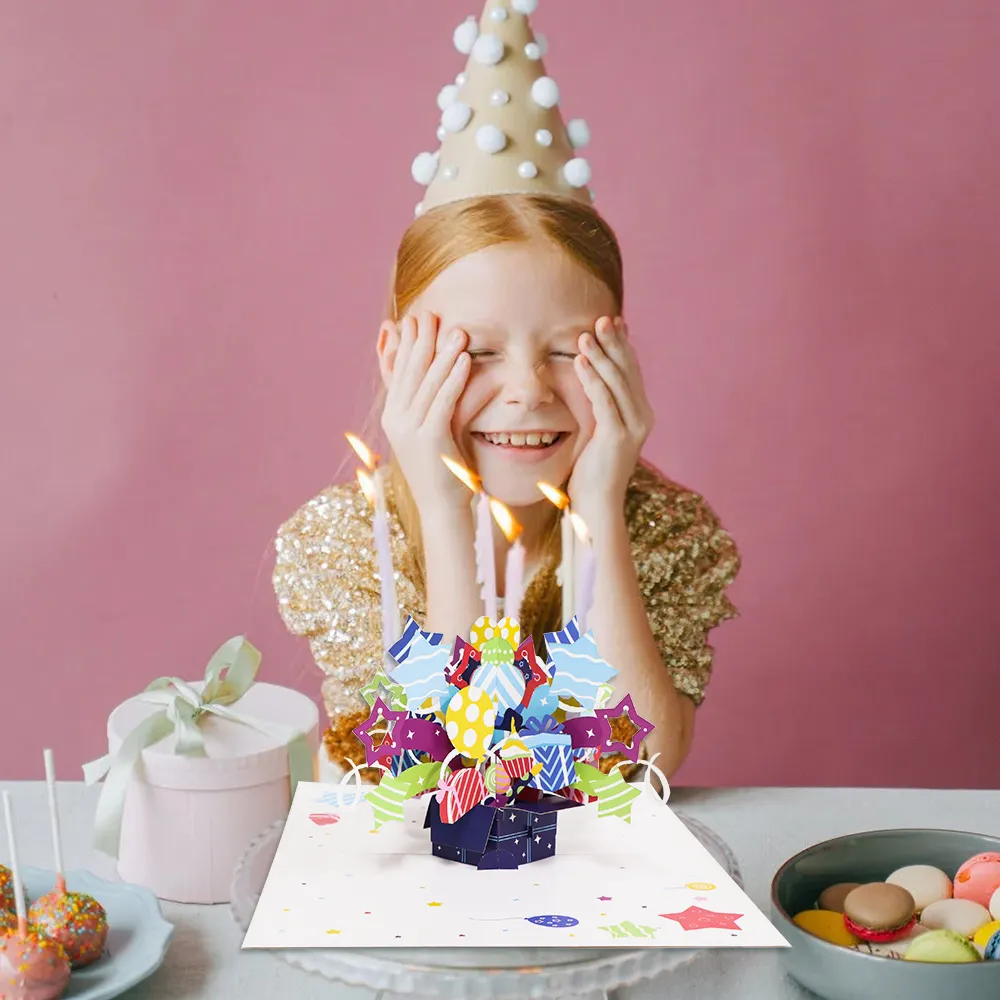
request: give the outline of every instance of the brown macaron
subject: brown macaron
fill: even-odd
[[[860,885],[856,882],[844,882],[831,885],[820,894],[817,905],[819,909],[842,913],[844,912],[844,902],[847,896],[851,891]]]
[[[861,885],[849,892],[844,901],[844,922],[848,930],[863,940],[879,943],[894,941],[904,936],[916,922],[916,910],[914,898],[906,889],[893,884],[878,882]]]

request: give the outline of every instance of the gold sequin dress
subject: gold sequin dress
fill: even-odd
[[[292,633],[307,637],[316,663],[325,675],[321,692],[331,722],[324,739],[331,761],[346,769],[345,759],[363,760],[363,748],[350,732],[369,715],[359,692],[383,663],[379,585],[372,526],[372,510],[355,482],[331,486],[298,510],[278,531],[273,582],[281,615]],[[644,462],[638,465],[627,489],[625,513],[630,532],[633,557],[654,637],[676,688],[701,704],[712,669],[713,651],[707,640],[710,629],[738,614],[725,593],[740,568],[737,546],[703,498],[666,478]],[[397,595],[402,610],[421,622],[425,614],[425,596],[392,501],[390,492],[386,493]],[[555,586],[556,564],[552,559],[540,566],[527,587],[521,610],[522,635],[558,628],[562,624],[537,622],[540,597]],[[602,770],[616,762],[604,757]]]

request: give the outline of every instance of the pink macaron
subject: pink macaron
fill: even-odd
[[[957,871],[953,885],[954,898],[971,900],[988,909],[993,895],[1000,887],[1000,852],[986,852],[975,856],[966,861]]]

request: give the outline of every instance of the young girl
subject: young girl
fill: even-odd
[[[404,234],[397,254],[389,310],[375,343],[383,383],[382,424],[391,452],[387,493],[398,601],[426,629],[464,637],[483,609],[475,572],[472,497],[439,458],[445,454],[476,470],[487,493],[506,503],[523,528],[527,581],[519,622],[544,655],[544,632],[561,628],[559,511],[537,490],[539,480],[562,487],[591,534],[598,570],[590,627],[603,657],[618,670],[612,704],[629,692],[639,712],[656,727],[642,748],[670,778],[690,751],[696,708],[704,697],[713,659],[708,632],[736,613],[725,593],[740,567],[735,545],[703,498],[668,479],[639,457],[654,420],[623,308],[623,272],[619,242],[579,186],[568,186],[569,133],[551,107],[549,141],[535,159],[563,158],[559,165],[524,177],[523,147],[539,135],[538,103],[519,121],[529,136],[516,152],[519,118],[503,118],[519,180],[501,178],[502,153],[485,159],[478,132],[474,146],[461,133],[447,136],[437,159],[458,164],[449,180],[432,180],[421,212]],[[384,662],[370,506],[354,482],[330,487],[298,511],[279,531],[274,582],[284,620],[293,633],[308,636],[315,660],[327,675],[322,694],[332,722],[324,740],[334,764],[362,760],[363,748],[349,732],[369,715],[357,693]],[[497,106],[497,82],[504,84],[509,104],[519,82],[534,96],[541,71],[539,59],[518,60],[533,39],[523,14],[497,19],[492,13],[504,0],[488,0],[479,31],[497,34],[510,54],[505,77],[474,57],[459,82],[480,118]],[[499,593],[503,594],[506,539],[495,529]]]

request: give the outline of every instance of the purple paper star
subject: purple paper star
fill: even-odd
[[[394,726],[408,714],[404,711],[391,711],[380,698],[376,697],[372,705],[369,717],[356,728],[351,731],[365,748],[367,765],[371,767],[376,761],[399,754],[401,750],[393,739]],[[383,720],[387,723],[388,734],[385,740],[376,748],[368,731]]]
[[[630,695],[626,695],[618,705],[611,709],[596,709],[595,714],[598,718],[602,718],[610,728],[612,720],[616,720],[624,715],[637,729],[633,735],[631,745],[627,745],[619,741],[610,739],[610,735],[605,741],[603,752],[610,753],[619,752],[625,754],[633,763],[638,761],[642,741],[655,728],[649,722],[638,715]]]

